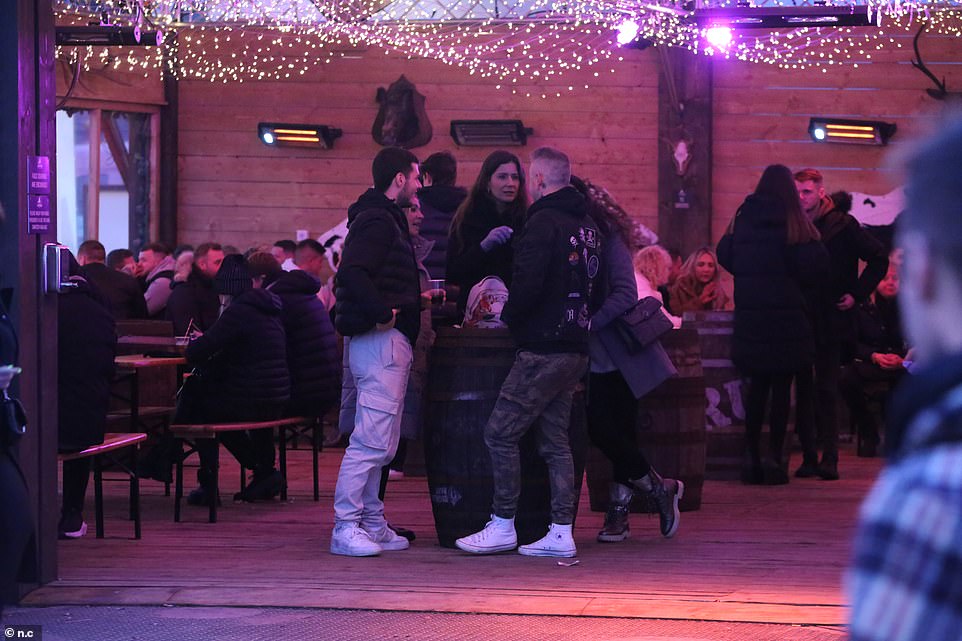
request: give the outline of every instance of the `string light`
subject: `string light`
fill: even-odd
[[[158,76],[164,68],[176,78],[228,82],[289,79],[301,76],[361,48],[378,47],[386,54],[438,60],[474,76],[496,80],[496,87],[532,96],[555,96],[589,87],[564,80],[565,73],[590,71],[592,77],[614,73],[623,55],[618,43],[625,24],[634,24],[638,35],[658,46],[674,46],[718,57],[776,65],[785,69],[856,67],[872,60],[873,53],[902,46],[901,39],[925,20],[931,31],[959,37],[962,26],[962,0],[951,0],[936,6],[909,0],[874,0],[864,7],[874,21],[887,20],[878,28],[804,28],[788,31],[733,30],[728,46],[713,45],[671,0],[657,0],[660,4],[642,4],[620,0],[583,0],[567,5],[554,0],[494,1],[443,4],[438,0],[257,0],[246,2],[224,0],[58,0],[58,23],[77,23],[106,14],[113,23],[162,29],[169,37],[163,47],[57,47],[58,58],[88,70],[110,68]],[[712,7],[735,6],[735,0],[710,3]],[[760,4],[778,4],[778,0],[763,0]]]

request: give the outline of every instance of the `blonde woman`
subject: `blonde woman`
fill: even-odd
[[[679,314],[689,311],[715,311],[732,309],[732,302],[729,296],[724,290],[721,281],[721,274],[714,251],[706,246],[698,249],[690,255],[681,268],[679,278],[669,287],[669,304],[672,311]]]
[[[667,284],[669,277],[672,262],[670,254],[662,247],[658,245],[650,245],[636,252],[633,261],[639,300],[648,297],[653,297],[663,303],[663,297],[657,288]],[[669,313],[663,306],[662,311],[671,320],[675,330],[681,326],[682,319]]]

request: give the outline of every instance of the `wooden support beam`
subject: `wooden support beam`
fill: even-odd
[[[105,140],[125,186],[129,191],[131,187],[129,178],[130,174],[130,156],[124,144],[123,138],[112,112],[101,111],[101,124],[103,136]]]
[[[100,109],[95,109],[90,112],[88,141],[89,145],[87,204],[85,218],[85,239],[97,239],[99,235],[99,206],[100,184],[100,147],[102,112]]]
[[[677,48],[658,47],[661,58],[658,104],[659,121],[658,168],[658,231],[661,245],[679,250],[684,257],[711,241],[712,189],[712,62],[710,58]]]

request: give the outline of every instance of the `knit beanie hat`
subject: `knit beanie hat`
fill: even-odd
[[[245,259],[241,254],[228,254],[224,259],[214,279],[216,293],[224,295],[237,296],[252,289],[252,278]]]

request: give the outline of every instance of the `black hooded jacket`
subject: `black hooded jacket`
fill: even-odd
[[[205,381],[205,389],[222,403],[241,408],[252,407],[260,409],[267,404],[281,405],[289,401],[290,383],[286,353],[286,339],[281,319],[281,301],[277,296],[264,289],[252,289],[236,297],[212,326],[201,336],[188,345],[185,355],[189,364],[196,367]]]
[[[336,335],[327,310],[317,296],[321,283],[305,271],[295,270],[281,274],[276,281],[268,286],[268,290],[278,296],[282,303],[281,317],[286,335],[288,364],[291,380],[291,398],[288,408],[288,414],[298,416],[315,416],[323,414],[340,396],[341,361],[338,352]]]
[[[524,229],[515,245],[512,281],[502,315],[517,343],[523,348],[540,353],[588,353],[588,321],[603,294],[600,290],[601,237],[598,224],[588,215],[585,198],[573,187],[566,187],[541,198],[530,207]]]
[[[418,272],[405,216],[399,207],[382,193],[370,188],[348,210],[348,231],[335,281],[335,326],[342,335],[353,336],[362,334],[374,329],[376,324],[390,322],[393,308],[398,310],[395,326],[414,345],[420,328],[420,288]]]
[[[188,331],[189,326],[204,332],[216,322],[220,309],[220,302],[218,294],[214,287],[214,279],[203,272],[194,264],[185,282],[172,281],[171,286],[172,290],[167,303],[166,314],[168,319],[172,321],[174,334],[178,336],[184,336]]]
[[[448,240],[451,222],[458,207],[468,195],[463,187],[444,185],[434,185],[420,189],[418,194],[422,212],[424,217],[420,230],[420,237],[429,241],[434,241],[434,245],[422,262],[433,278],[446,279]]]

